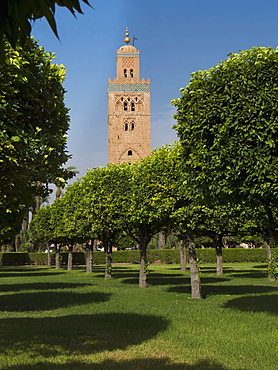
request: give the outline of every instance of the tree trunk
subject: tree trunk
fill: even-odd
[[[104,237],[102,241],[103,243],[105,255],[105,274],[104,279],[110,279],[112,276],[112,247],[106,238]]]
[[[223,266],[222,249],[223,244],[222,241],[222,235],[216,235],[214,239],[215,244],[216,256],[216,274],[219,275],[223,274]]]
[[[51,266],[51,258],[50,247],[49,243],[47,243],[47,266]]]
[[[190,269],[191,289],[191,298],[194,299],[201,299],[201,288],[199,275],[198,270],[197,258],[195,246],[194,242],[192,237],[188,237],[188,249],[189,255]]]
[[[25,217],[24,216],[22,227],[23,231],[26,231],[28,229],[29,223],[29,208],[26,212]]]
[[[71,243],[69,243],[69,249],[68,256],[67,269],[68,271],[72,271],[73,253],[72,255],[73,249],[73,244]]]
[[[275,261],[272,257],[271,250],[269,242],[269,235],[264,234],[264,243],[266,250],[268,262],[268,281],[272,282],[276,280],[276,265]]]
[[[87,241],[86,246],[86,273],[91,273],[92,271],[92,245],[93,241],[91,239],[89,243]]]
[[[178,242],[179,249],[180,255],[180,267],[182,272],[185,272],[186,270],[186,244],[184,240],[185,239],[179,239]]]
[[[40,208],[41,204],[41,198],[38,194],[36,197],[35,195],[35,213],[37,214]]]
[[[271,258],[271,250],[269,242],[269,236],[264,234],[264,245],[266,249],[266,251],[268,262]]]
[[[158,234],[158,249],[165,249],[166,241],[166,235],[165,231],[160,231]]]
[[[222,241],[224,248],[229,248],[228,239],[229,241],[229,236],[228,235],[224,235],[222,239]]]
[[[112,251],[111,253],[110,248],[107,249],[110,249],[106,252],[105,253],[105,260],[106,264],[105,269],[105,277],[103,278],[107,279],[110,279],[112,276]]]
[[[147,245],[140,243],[140,264],[139,283],[139,287],[142,288],[146,288],[147,286],[147,276],[146,272],[147,264],[147,258],[146,251]]]
[[[60,246],[56,245],[55,261],[55,267],[56,269],[60,269]]]
[[[18,233],[15,237],[15,251],[18,252],[19,251],[20,243],[20,236]]]

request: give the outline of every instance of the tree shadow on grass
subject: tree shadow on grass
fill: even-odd
[[[173,274],[165,274],[155,273],[153,274],[149,273],[147,279],[147,284],[150,285],[181,285],[190,284],[190,277],[186,277],[185,275],[181,274],[177,275]],[[202,279],[202,283],[207,284],[211,283],[211,284],[215,283],[231,281],[230,280],[229,278],[217,277],[203,277]],[[138,284],[138,280],[139,276],[137,271],[137,275],[134,276],[134,278],[124,280],[123,283],[128,284]]]
[[[213,361],[207,360],[201,360],[196,363],[191,365],[187,364],[175,363],[171,362],[170,359],[166,358],[154,359],[156,358],[147,358],[145,359],[123,360],[122,361],[106,360],[101,363],[97,364],[87,364],[80,362],[75,361],[73,362],[69,362],[63,365],[47,363],[39,363],[35,365],[24,365],[20,367],[20,370],[33,370],[37,369],[44,370],[77,370],[125,370],[129,369],[136,370],[165,370],[226,370],[231,369],[219,363]],[[19,369],[16,365],[11,367],[7,367],[6,370],[12,370]],[[240,370],[238,366],[236,370]]]
[[[201,290],[202,298],[206,298],[211,295],[234,295],[251,294],[255,294],[273,292],[278,292],[278,288],[274,287],[265,286],[245,285],[234,286],[228,285],[229,286],[223,285],[206,285],[202,284]],[[187,286],[179,287],[170,287],[167,292],[181,293],[185,293],[187,294],[191,292],[191,288],[190,289],[189,283]]]
[[[0,353],[12,355],[13,351],[18,355],[28,352],[33,358],[39,355],[48,358],[52,356],[69,355],[80,355],[91,354],[107,350],[112,351],[118,349],[123,350],[132,345],[137,345],[156,336],[160,332],[166,330],[169,324],[168,320],[160,316],[135,314],[131,313],[111,313],[107,314],[83,315],[71,315],[60,317],[22,318],[6,318],[0,320],[1,331],[0,334]]]
[[[54,291],[49,292],[20,293],[10,295],[0,295],[0,311],[6,311],[8,312],[17,311],[21,312],[26,311],[42,311],[56,309],[63,307],[104,302],[108,300],[111,294],[102,293],[98,292],[82,293],[77,293],[69,291],[67,292],[62,291],[60,292]]]
[[[0,285],[0,292],[13,292],[25,290],[37,290],[39,291],[44,290],[69,289],[83,287],[88,286],[92,287],[93,285],[94,284],[73,283],[58,283],[54,282],[56,283],[37,283],[15,284],[6,284]]]
[[[270,295],[264,294],[266,295],[261,295],[247,296],[236,298],[228,301],[224,306],[226,308],[230,308],[250,312],[266,312],[273,315],[278,315],[278,295],[272,294],[268,294]]]
[[[53,276],[54,274],[53,272],[35,272],[31,273],[23,272],[17,272],[13,273],[9,273],[5,274],[6,273],[0,273],[0,278],[20,277],[36,277],[51,276],[49,275]],[[62,274],[66,273],[59,270],[59,272],[57,272],[55,271],[55,275]]]
[[[28,272],[41,271],[41,270],[45,271],[48,267],[40,267],[36,266],[32,267],[26,266],[16,266],[10,267],[12,266],[5,266],[1,265],[0,268],[1,272],[23,272],[21,271]]]
[[[260,279],[265,277],[266,279],[267,273],[266,271],[257,272],[259,271],[251,272],[253,271],[245,272],[240,271],[237,273],[230,274],[230,276],[237,278],[237,277],[244,278],[249,278]]]

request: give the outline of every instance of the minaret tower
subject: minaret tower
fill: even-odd
[[[126,29],[125,45],[121,47],[117,50],[117,77],[112,80],[108,78],[108,162],[111,163],[133,162],[150,155],[150,149],[151,145],[150,141],[150,79],[145,80],[140,78],[139,61],[140,63],[140,52],[134,46],[129,44],[130,40],[128,30]]]

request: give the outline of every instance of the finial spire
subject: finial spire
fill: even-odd
[[[126,28],[126,35],[125,33],[126,36],[124,40],[124,41],[127,45],[130,41],[129,35],[128,28]]]

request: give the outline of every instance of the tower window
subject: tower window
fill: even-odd
[[[135,126],[133,121],[131,124],[131,130],[134,130],[134,126]]]
[[[131,111],[135,111],[135,105],[133,101],[131,104]]]
[[[128,123],[125,123],[125,131],[128,131]]]
[[[124,110],[127,111],[127,102],[124,102]]]
[[[124,72],[124,77],[127,77],[127,70],[125,68],[123,72]]]
[[[133,78],[133,69],[130,69],[130,77]]]
[[[127,156],[132,156],[132,150],[129,150],[127,154],[129,155]]]

